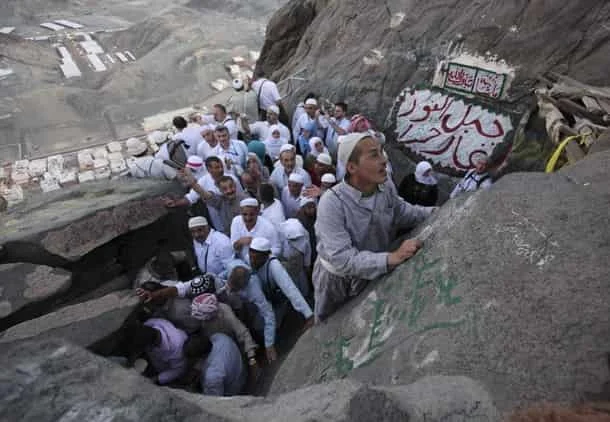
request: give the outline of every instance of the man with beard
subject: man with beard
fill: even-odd
[[[222,163],[218,157],[212,156],[206,159],[206,166],[209,173],[197,181],[184,172],[183,173],[186,180],[188,180],[191,189],[184,197],[177,200],[173,199],[166,199],[164,204],[168,207],[175,207],[192,205],[202,198],[208,209],[211,221],[215,229],[227,235],[230,235],[230,227],[233,216],[239,214],[239,201],[246,197],[243,193],[241,186],[234,176],[230,175],[224,175],[224,171]]]
[[[270,177],[270,181],[280,193],[286,185],[287,187],[289,176],[293,173],[300,174],[304,179],[304,186],[308,188],[311,184],[311,178],[307,172],[302,168],[296,166],[296,153],[292,145],[284,145],[280,150],[279,160],[280,164],[274,169]]]

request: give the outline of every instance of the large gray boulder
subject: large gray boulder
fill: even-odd
[[[123,369],[119,366],[60,340],[22,342],[2,348],[3,365],[0,369],[0,420],[7,421],[41,422],[68,421],[168,421],[223,421],[227,419],[207,414],[199,407],[169,393],[167,389],[158,388],[135,372]]]
[[[610,4],[604,0],[589,0],[584,8],[581,2],[570,2],[559,8],[551,2],[527,2],[515,0],[492,0],[481,3],[464,0],[451,1],[433,0],[425,2],[390,0],[375,2],[364,0],[291,0],[275,13],[267,26],[265,42],[257,66],[278,82],[299,72],[306,82],[291,80],[284,85],[288,97],[284,100],[293,107],[310,91],[335,101],[345,100],[355,111],[364,112],[382,126],[397,95],[405,88],[431,82],[433,73],[438,63],[456,43],[462,43],[465,50],[482,55],[488,52],[517,67],[516,78],[510,89],[508,102],[528,107],[526,99],[539,75],[551,70],[567,74],[583,82],[601,86],[610,84],[607,70],[610,54],[610,43],[598,23],[610,17]]]
[[[463,377],[429,377],[407,386],[393,386],[385,388],[372,388],[352,380],[341,380],[306,388],[276,397],[249,397],[215,398],[156,386],[133,371],[124,369],[102,358],[61,340],[43,340],[19,342],[0,349],[4,365],[0,369],[0,420],[18,420],[26,422],[122,420],[120,421],[188,421],[311,422],[315,421],[336,422],[358,421],[363,422],[391,421],[430,422],[494,422],[498,420],[498,414],[488,394],[480,384]]]
[[[220,400],[210,397],[185,393],[179,393],[182,397],[199,405],[212,414],[221,415],[236,421],[271,422],[352,421],[367,422],[388,421],[433,422],[497,422],[499,415],[488,392],[478,383],[466,377],[450,377],[438,376],[423,378],[410,385],[398,385],[387,387],[370,387],[354,380],[336,380],[328,383],[318,384],[280,395],[266,398],[238,397],[227,400]]]
[[[373,384],[408,384],[426,375],[462,375],[481,381],[501,411],[539,400],[562,401],[577,400],[585,391],[597,391],[608,378],[607,353],[610,349],[609,279],[610,233],[610,151],[593,156],[557,174],[516,173],[506,176],[490,189],[450,201],[418,229],[417,236],[424,241],[424,248],[413,258],[379,281],[372,282],[366,290],[323,324],[317,326],[302,336],[281,367],[271,388],[271,393],[280,393],[320,382],[347,377]]]
[[[162,247],[180,250],[189,244],[185,209],[168,210],[159,198],[165,195],[182,195],[183,189],[179,184],[155,180],[123,178],[115,180],[83,184],[49,193],[29,196],[25,201],[0,217],[0,276],[4,282],[0,290],[0,331],[50,312],[84,297],[88,300],[103,296],[110,291],[104,286],[122,275],[129,280],[117,284],[115,289],[126,288],[136,273]]]
[[[80,346],[87,347],[109,336],[121,327],[128,316],[135,308],[139,302],[132,290],[124,290],[111,293],[99,298],[64,307],[58,310],[13,326],[0,333],[0,343],[10,343],[28,338],[46,339],[61,338]]]
[[[119,236],[146,226],[166,215],[168,211],[158,197],[174,192],[181,192],[180,186],[176,183],[150,179],[124,178],[110,181],[103,181],[79,185],[48,193],[29,197],[22,203],[14,207],[10,213],[0,217],[0,226],[2,230],[0,244],[8,244],[0,257],[0,262],[19,262],[19,252],[10,247],[14,243],[39,246],[43,250],[66,260],[75,261],[100,246]],[[26,250],[27,258],[36,259],[37,251]]]
[[[13,263],[9,264],[0,265],[0,278],[2,281],[0,288],[0,318],[6,317],[14,311],[28,304],[43,300],[49,297],[66,291],[71,286],[71,273],[61,268],[55,268],[44,265],[38,265],[27,263]]]

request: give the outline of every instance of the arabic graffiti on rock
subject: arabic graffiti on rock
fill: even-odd
[[[472,321],[478,316],[473,308],[461,305],[463,298],[455,293],[461,284],[452,276],[444,273],[440,259],[429,260],[422,252],[414,258],[410,275],[406,280],[396,277],[385,279],[354,312],[363,316],[364,323],[356,324],[348,329],[342,330],[329,341],[322,343],[321,368],[317,381],[319,382],[335,378],[344,378],[353,370],[368,365],[373,362],[383,353],[396,347],[397,342],[403,344],[411,339],[415,340],[431,333],[455,329],[462,326],[473,327]],[[414,345],[420,343],[413,340]]]
[[[444,84],[445,88],[453,89],[467,92],[496,99],[500,98],[503,91],[506,78],[506,74],[497,73],[487,70],[455,63],[449,63]]]
[[[484,153],[490,156],[495,146],[503,142],[513,128],[510,117],[487,110],[479,105],[467,104],[460,98],[444,93],[427,90],[419,90],[410,93],[406,92],[397,114],[397,139],[414,153],[435,164],[464,172],[474,167],[474,160],[478,154]]]
[[[471,92],[475,85],[475,81],[477,73],[477,69],[469,67],[459,66],[454,64],[450,64],[448,69],[445,83],[445,87],[450,88]]]

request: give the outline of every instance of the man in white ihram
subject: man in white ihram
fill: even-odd
[[[413,239],[404,240],[397,250],[388,251],[398,229],[410,228],[424,221],[435,208],[410,205],[398,196],[387,179],[386,160],[379,142],[367,133],[353,133],[342,137],[339,142],[338,159],[346,163],[346,176],[342,182],[326,191],[320,200],[315,227],[318,257],[314,265],[313,280],[315,295],[315,313],[317,321],[323,321],[350,298],[359,294],[370,281],[390,271],[414,255],[422,246],[421,240]]]

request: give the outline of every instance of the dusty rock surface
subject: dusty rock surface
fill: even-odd
[[[112,286],[118,290],[128,288],[137,271],[159,250],[161,244],[181,251],[188,240],[186,209],[168,212],[159,199],[162,195],[182,192],[180,185],[151,180],[120,179],[74,186],[61,191],[30,197],[0,218],[2,233],[0,240],[0,273],[3,282],[0,297],[0,330],[43,315],[80,298],[86,300],[98,298],[110,292],[105,284],[117,280]]]
[[[608,240],[610,192],[608,185],[610,152],[598,153],[556,175],[517,173],[503,177],[492,189],[447,202],[431,220],[423,224],[416,235],[424,241],[424,249],[384,279],[374,282],[360,295],[322,325],[316,327],[301,338],[280,369],[271,388],[272,393],[280,393],[322,381],[346,377],[377,384],[409,383],[428,375],[464,375],[480,381],[489,390],[496,405],[501,411],[539,400],[560,401],[576,400],[586,391],[597,391],[608,378],[606,353],[610,350],[610,318],[607,312],[610,244]]]
[[[183,391],[157,387],[131,370],[127,370],[71,344],[55,339],[14,343],[2,348],[2,357],[5,364],[0,371],[0,419],[31,421],[83,420],[105,420],[113,418],[128,421],[166,421],[184,420],[273,422],[288,421],[300,422],[323,421],[347,422],[356,420],[365,422],[388,421],[456,421],[493,422],[498,415],[487,392],[477,383],[464,377],[430,377],[406,386],[397,386],[381,389],[367,387],[356,381],[346,380],[313,386],[277,397],[261,398],[247,397],[217,398],[187,393]]]
[[[36,243],[49,252],[69,260],[77,259],[114,238],[147,225],[167,214],[167,210],[159,200],[160,196],[172,191],[179,192],[179,187],[171,182],[142,179],[138,180],[128,178],[111,181],[96,182],[86,185],[78,185],[43,195],[35,195],[12,209],[11,213],[3,215],[0,219],[0,225],[3,229],[0,244],[15,241],[24,241]]]
[[[75,344],[86,347],[111,334],[121,326],[129,314],[139,302],[132,290],[126,290],[111,293],[100,298],[64,307],[59,310],[14,326],[0,334],[0,343],[7,343],[34,337],[41,339],[63,338]]]

